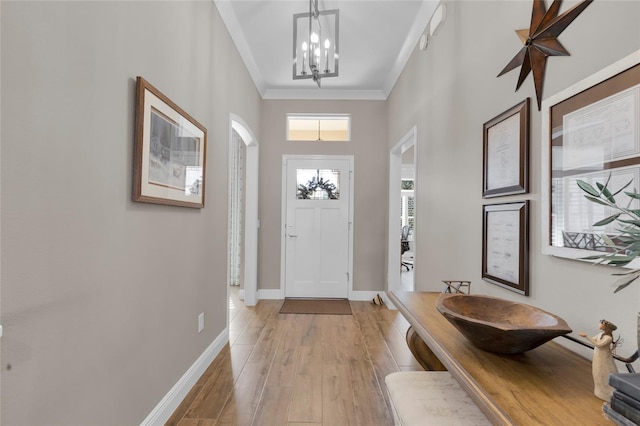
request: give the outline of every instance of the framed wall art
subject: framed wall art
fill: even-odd
[[[530,99],[528,98],[494,118],[483,125],[483,198],[524,193],[528,192],[528,161],[530,124],[529,123],[529,109]]]
[[[205,162],[207,131],[208,130],[143,78],[137,77],[134,163],[133,200],[139,202],[199,208],[204,208]]]
[[[589,201],[576,182],[581,180],[596,187],[610,179],[608,186],[613,192],[632,182],[625,191],[640,192],[640,50],[544,101],[542,111],[542,253],[577,259],[609,250],[602,237],[614,237],[618,232],[615,223],[596,227],[592,225],[612,214],[608,207]],[[623,191],[614,197],[620,206],[629,204],[633,208],[640,208],[640,201],[630,199]]]
[[[523,295],[529,295],[529,200],[518,202],[487,205],[483,205],[483,237],[482,260],[482,278],[486,281],[493,283]]]

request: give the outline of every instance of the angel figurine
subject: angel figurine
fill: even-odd
[[[608,383],[609,375],[618,371],[613,358],[613,354],[618,341],[613,339],[613,331],[617,329],[616,325],[604,319],[599,324],[600,333],[592,337],[587,336],[583,331],[578,334],[590,341],[594,346],[594,353],[592,363],[592,371],[594,383],[594,392],[595,396],[609,403],[614,389]]]

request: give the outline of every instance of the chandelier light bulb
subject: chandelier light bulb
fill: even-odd
[[[329,67],[329,48],[331,43],[330,43],[329,39],[325,39],[324,45],[325,49],[324,56],[325,54],[325,67],[324,71],[325,73],[329,73],[330,72]]]
[[[318,43],[319,39],[318,33],[312,32],[310,36],[310,40],[312,44]]]
[[[301,74],[304,75],[306,74],[305,65],[307,53],[308,46],[306,42],[306,41],[302,43],[301,48],[303,52],[302,59],[302,69]]]

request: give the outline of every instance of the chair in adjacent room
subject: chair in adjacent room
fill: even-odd
[[[402,260],[402,256],[405,252],[410,251],[410,247],[408,237],[409,239],[410,226],[406,225],[402,227],[401,234],[401,270],[404,266],[408,271],[413,268],[413,263],[408,262]]]

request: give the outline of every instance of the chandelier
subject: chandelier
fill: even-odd
[[[322,11],[318,10],[318,0],[309,0],[309,12],[294,14],[293,19],[293,79],[312,79],[321,88],[321,78],[338,76],[339,48],[338,40],[339,28],[339,9]]]

